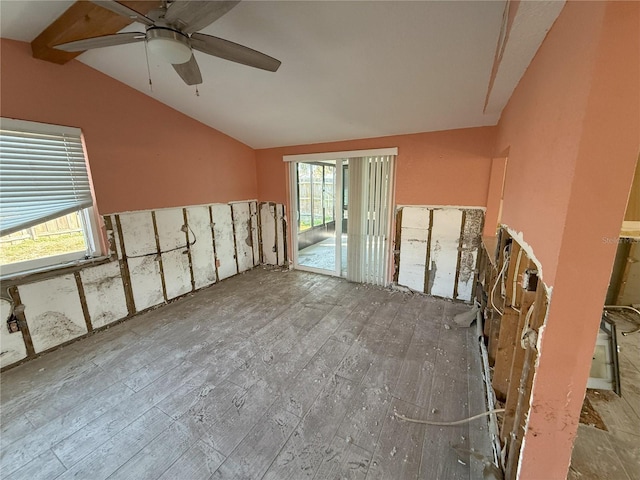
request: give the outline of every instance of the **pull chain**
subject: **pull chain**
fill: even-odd
[[[149,61],[147,45],[147,41],[145,39],[144,43],[145,49],[146,62],[148,73],[149,88],[152,93],[153,91],[153,87],[151,77]]]

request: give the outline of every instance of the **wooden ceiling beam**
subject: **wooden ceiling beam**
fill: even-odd
[[[133,22],[132,20],[114,13],[88,1],[78,1],[72,5],[57,19],[52,23],[35,39],[31,43],[33,57],[59,64],[65,64],[84,52],[67,52],[51,48],[55,45],[92,37],[114,34]],[[121,3],[145,15],[153,9],[159,7],[160,1],[121,1]]]

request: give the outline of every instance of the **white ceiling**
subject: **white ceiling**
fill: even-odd
[[[496,124],[501,111],[564,2],[522,2],[530,4],[555,4],[548,15],[531,15],[520,24],[526,25],[526,35],[518,35],[517,29],[512,29],[509,42],[527,55],[505,55],[498,71],[499,91],[491,93],[489,114],[483,112],[505,8],[505,0],[480,1],[244,1],[220,19],[202,31],[248,46],[281,60],[283,64],[276,73],[262,71],[195,52],[204,78],[197,97],[194,88],[185,86],[170,66],[149,58],[154,91],[149,91],[144,44],[135,44],[92,50],[77,57],[80,61],[178,110],[255,148],[260,148],[451,129]],[[53,20],[68,8],[72,1],[4,1],[0,3],[0,33],[3,37],[30,42]],[[133,24],[124,31],[145,31],[141,25]]]

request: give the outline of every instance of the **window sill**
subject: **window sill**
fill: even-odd
[[[30,283],[70,273],[74,273],[88,267],[100,265],[113,261],[116,257],[102,256],[86,259],[78,260],[61,264],[39,268],[31,270],[8,274],[4,275],[0,274],[0,281],[5,287],[22,284]]]

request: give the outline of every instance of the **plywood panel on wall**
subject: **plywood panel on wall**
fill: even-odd
[[[19,286],[20,297],[25,307],[25,315],[36,353],[49,349],[80,336],[88,332],[81,305],[74,274],[68,274],[59,277]]]
[[[427,245],[430,222],[430,210],[427,208],[413,207],[403,207],[402,212],[401,241],[400,248],[400,268],[398,276],[398,283],[419,292],[424,292],[425,282],[425,269],[427,254]]]
[[[220,280],[227,278],[238,273],[235,255],[235,241],[233,233],[233,229],[231,213],[231,206],[226,204],[213,204],[211,208],[214,227],[213,226],[216,251],[216,258],[218,265],[218,275]]]
[[[235,235],[235,242],[238,265],[239,272],[247,271],[253,267],[253,243],[250,221],[250,208],[248,203],[234,203],[232,206]]]
[[[195,238],[190,240],[192,244],[195,239],[195,243],[191,247],[192,266],[195,288],[198,289],[212,284],[216,282],[215,265],[215,261],[209,207],[205,206],[197,206],[187,208],[188,225]]]
[[[80,275],[85,295],[89,315],[92,327],[95,329],[102,327],[127,316],[128,312],[123,284],[120,269],[117,261],[106,264],[84,269],[80,271]]]
[[[21,331],[10,333],[6,327],[4,321],[8,319],[11,313],[11,304],[4,299],[0,299],[0,318],[4,322],[0,327],[0,348],[1,352],[0,359],[0,368],[17,362],[27,357],[27,351],[22,332]]]

